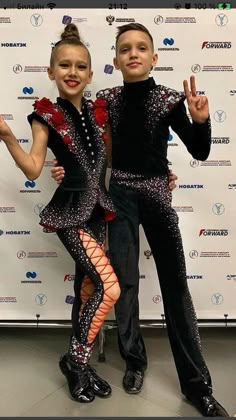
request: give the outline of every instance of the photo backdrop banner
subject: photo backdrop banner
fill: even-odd
[[[139,22],[147,26],[154,38],[155,49],[159,56],[158,63],[151,73],[156,82],[183,92],[183,80],[195,74],[198,93],[209,98],[212,127],[212,150],[206,162],[194,160],[176,134],[170,130],[168,145],[168,156],[170,167],[178,177],[177,187],[173,193],[173,205],[178,214],[185,252],[189,287],[195,304],[198,319],[218,320],[236,318],[236,224],[236,131],[235,120],[236,98],[236,49],[235,44],[236,22],[236,9],[220,10],[129,9],[123,10],[88,9],[21,10],[12,9],[0,11],[0,53],[1,57],[0,100],[0,114],[10,126],[25,151],[29,151],[32,144],[31,130],[26,117],[31,113],[34,101],[45,96],[54,101],[58,95],[55,84],[48,79],[47,72],[51,50],[66,25],[71,22],[77,24],[83,40],[91,52],[94,75],[92,83],[87,86],[84,96],[88,99],[93,99],[99,89],[123,84],[121,73],[114,68],[115,38],[118,26],[131,22]],[[30,320],[69,320],[73,301],[74,263],[55,234],[44,233],[39,225],[39,215],[57,187],[50,174],[54,156],[49,150],[42,174],[36,181],[28,181],[14,162],[2,141],[0,147],[0,258],[1,268],[0,291],[0,319],[13,321]],[[141,241],[140,258],[140,320],[161,320],[163,315],[162,299],[158,279],[151,252],[143,233],[140,228]],[[108,318],[115,319],[112,312]]]

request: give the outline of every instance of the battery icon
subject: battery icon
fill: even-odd
[[[218,9],[223,10],[229,10],[231,8],[231,4],[229,3],[218,3]]]

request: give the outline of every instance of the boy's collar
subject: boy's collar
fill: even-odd
[[[134,82],[127,82],[123,81],[125,90],[129,90],[130,91],[134,90],[134,91],[138,89],[149,89],[153,88],[156,84],[153,78],[154,77],[150,77],[145,80]]]
[[[140,100],[145,97],[148,93],[152,89],[156,86],[156,84],[152,76],[147,79],[142,81],[132,82],[125,82],[124,80],[124,91],[123,89],[124,95],[124,99],[125,97],[127,101],[135,102]]]

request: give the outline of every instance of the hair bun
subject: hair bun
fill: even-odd
[[[61,40],[67,39],[70,38],[78,38],[76,39],[80,40],[80,37],[78,29],[76,25],[72,23],[70,23],[65,27],[64,31],[61,35]]]

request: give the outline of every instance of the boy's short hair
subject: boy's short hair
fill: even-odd
[[[118,27],[118,32],[116,36],[116,50],[117,48],[118,41],[121,35],[126,32],[132,30],[140,31],[146,33],[150,39],[152,45],[153,51],[154,49],[154,45],[153,38],[148,29],[143,25],[139,23],[132,23],[124,25]]]

